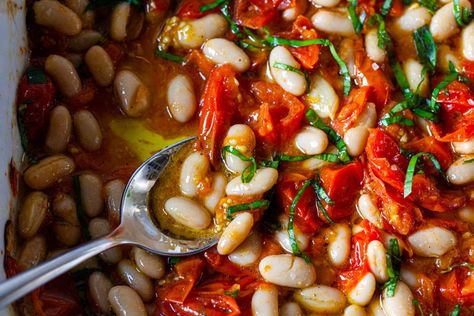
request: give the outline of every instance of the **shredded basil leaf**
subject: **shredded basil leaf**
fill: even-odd
[[[260,208],[268,207],[270,205],[270,201],[268,200],[258,200],[248,203],[241,204],[230,206],[228,207],[227,214],[227,218],[228,220],[232,220],[232,214],[243,211],[250,210],[254,210]]]
[[[215,0],[217,1],[201,6],[199,10],[201,11],[199,12],[205,12],[213,9],[216,8],[225,3],[229,1],[227,0]]]
[[[261,161],[260,164],[261,167],[270,167],[268,168],[278,169],[280,160],[263,160],[265,161]]]
[[[237,290],[229,291],[228,290],[224,291],[225,296],[226,295],[234,298],[237,298],[240,292],[240,290],[239,289],[235,289]]]
[[[30,66],[26,71],[26,73],[28,84],[46,84],[48,81],[46,76],[44,72],[39,68],[35,68],[37,67]]]
[[[290,206],[288,226],[287,229],[289,236],[290,242],[292,249],[293,254],[297,256],[303,257],[307,262],[307,258],[304,257],[302,251],[300,250],[296,240],[294,229],[294,218],[296,210],[297,205],[300,199],[307,187],[311,184],[311,180],[306,180],[298,191]]]
[[[416,306],[420,314],[420,316],[424,316],[424,313],[422,307],[420,303],[417,299],[413,299],[412,302],[412,304]]]
[[[17,112],[17,121],[21,144],[26,156],[31,164],[35,164],[39,161],[38,160],[36,156],[31,150],[27,134],[27,129],[25,123],[25,116],[28,104],[24,103],[19,105]]]
[[[81,192],[81,188],[79,178],[77,175],[73,177],[72,182],[76,203],[76,212],[81,228],[82,235],[83,239],[87,241],[91,239],[90,233],[88,228],[88,224],[87,217],[83,208],[82,201]]]
[[[463,165],[464,164],[474,163],[474,158],[473,158],[463,161]]]
[[[251,164],[245,168],[241,175],[242,182],[244,183],[248,183],[251,181],[255,174],[257,170],[257,165],[256,160],[253,156],[249,157],[248,157],[243,154],[238,150],[235,148],[231,146],[225,146],[222,150],[222,158],[225,163],[225,153],[227,152],[232,154],[236,156],[241,160],[247,162],[251,162]]]
[[[384,16],[388,15],[391,8],[393,4],[393,0],[384,0],[383,4],[380,11],[381,15]]]
[[[315,198],[317,208],[323,215],[330,224],[335,224],[335,223],[329,215],[326,209],[322,203],[321,200],[325,201],[328,205],[334,205],[335,202],[331,199],[327,193],[321,185],[319,175],[316,175],[314,180],[311,183],[311,185],[314,190],[316,194],[316,200]]]
[[[232,33],[236,35],[238,38],[242,38],[243,36],[238,25],[232,20],[232,17],[229,10],[229,1],[231,0],[226,0],[222,2],[222,5],[220,10],[226,20],[227,21],[231,28]]]
[[[456,70],[454,65],[450,60],[449,65],[450,71],[437,86],[436,86],[432,92],[432,94],[429,105],[430,110],[434,112],[438,112],[440,107],[438,103],[437,102],[437,98],[440,92],[444,89],[451,83],[459,78],[459,74]]]
[[[363,27],[367,14],[363,11],[359,18],[356,12],[357,4],[358,0],[348,0],[350,4],[348,8],[349,16],[352,22],[353,27],[356,33],[358,34],[362,31]]]
[[[412,98],[413,97],[413,93],[410,88],[409,84],[404,72],[401,67],[400,63],[398,62],[399,61],[393,60],[391,64],[392,65],[392,69],[394,73],[395,78],[402,91],[403,95],[408,98]]]
[[[313,126],[320,129],[325,132],[328,136],[329,140],[335,145],[338,150],[338,156],[339,160],[343,163],[347,163],[351,161],[351,159],[348,153],[346,144],[344,142],[341,136],[339,135],[330,127],[319,117],[317,115],[315,111],[309,108],[305,115],[308,122]]]
[[[437,9],[436,0],[418,0],[418,3],[422,6],[426,8],[433,14]]]
[[[334,163],[341,162],[336,154],[328,153],[322,153],[324,154],[311,155],[291,156],[283,154],[277,155],[275,158],[276,160],[284,162],[299,162],[314,158]]]
[[[462,27],[463,26],[468,24],[472,18],[472,16],[470,10],[466,7],[461,7],[460,0],[453,0],[454,13],[455,19],[458,25]]]
[[[429,29],[426,25],[420,28],[419,28],[413,33],[413,37],[418,56],[421,62],[430,70],[435,69],[437,62],[437,48],[434,39]]]
[[[176,55],[159,49],[158,47],[155,51],[155,55],[156,55],[164,59],[165,59],[178,63],[183,63],[185,59],[183,56]]]
[[[175,266],[180,260],[181,262],[181,258],[179,257],[169,257],[168,260],[168,264],[171,266]]]
[[[386,293],[388,297],[393,297],[395,293],[396,286],[399,279],[400,268],[401,264],[401,253],[399,245],[397,239],[393,238],[390,241],[390,245],[386,255],[387,261],[387,271],[389,276],[389,280],[384,284],[384,288],[386,289]]]
[[[415,173],[418,159],[423,156],[428,157],[431,161],[433,165],[440,175],[442,175],[443,171],[439,162],[435,156],[431,153],[427,152],[420,152],[411,157],[406,173],[406,176],[404,184],[404,198],[408,197],[411,194],[412,190],[412,185],[413,177]]]
[[[301,70],[297,68],[290,65],[278,62],[275,62],[272,66],[272,67],[283,70],[291,71],[306,77],[305,73]]]
[[[452,311],[451,310],[450,316],[459,316],[460,314],[461,309],[461,305],[460,304],[456,304]]]
[[[457,268],[462,267],[468,268],[469,270],[474,271],[474,265],[470,264],[466,262],[462,262],[464,263],[456,264],[452,265],[446,269],[442,270],[441,273],[443,274],[448,273],[452,271]]]

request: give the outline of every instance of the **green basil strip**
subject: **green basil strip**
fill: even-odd
[[[418,159],[423,156],[425,156],[429,158],[437,171],[442,175],[443,173],[441,166],[439,162],[435,156],[431,153],[427,152],[420,152],[411,157],[406,173],[406,175],[404,185],[404,198],[408,197],[411,194],[412,190],[412,185],[413,177],[415,173]]]
[[[439,120],[439,118],[436,114],[424,109],[420,108],[413,108],[412,111],[418,116],[425,119],[434,122],[438,122]]]
[[[462,267],[468,268],[469,270],[474,271],[474,265],[470,264],[466,262],[462,262],[464,263],[456,264],[452,265],[446,269],[442,270],[441,273],[443,274],[448,273],[452,271],[457,268]]]
[[[351,87],[351,80],[347,66],[340,56],[338,54],[332,42],[327,39],[320,39],[298,40],[291,40],[269,35],[267,30],[263,29],[268,33],[264,41],[269,45],[275,47],[273,46],[285,45],[293,47],[301,47],[313,45],[320,45],[328,47],[332,56],[336,62],[339,66],[340,72],[343,77],[344,95],[348,95],[350,91]]]
[[[454,13],[455,19],[458,25],[462,27],[463,26],[468,24],[471,19],[471,15],[470,10],[466,7],[461,7],[460,0],[453,0]]]
[[[424,313],[422,307],[420,303],[417,299],[413,299],[412,302],[412,304],[416,306],[420,314],[420,316],[424,316]]]
[[[472,158],[470,159],[466,160],[462,163],[465,164],[474,163],[474,158]]]
[[[261,167],[270,167],[268,168],[278,169],[280,160],[263,160],[265,161],[261,161],[260,164]]]
[[[348,8],[349,16],[352,22],[353,27],[356,33],[358,34],[362,31],[363,27],[366,18],[366,14],[364,11],[359,18],[357,15],[356,10],[358,0],[349,0],[349,4],[350,4]]]
[[[225,290],[224,293],[225,295],[235,298],[237,298],[240,292],[240,291],[241,290],[237,289],[233,291],[231,291]]]
[[[415,44],[418,56],[421,62],[430,70],[435,68],[437,63],[437,48],[435,42],[431,33],[428,26],[426,25],[416,30],[413,34],[413,37]]]
[[[294,72],[303,76],[306,76],[304,72],[301,70],[297,68],[290,65],[278,62],[276,62],[271,66],[275,68],[289,71]]]
[[[243,211],[250,210],[254,210],[260,208],[268,207],[270,205],[270,201],[268,200],[258,200],[253,202],[229,206],[227,212],[227,218],[228,220],[232,220],[232,214]]]
[[[155,55],[156,55],[164,59],[172,61],[180,64],[184,62],[185,58],[182,56],[177,55],[164,51],[163,51],[158,48],[155,51]]]
[[[201,6],[199,10],[201,11],[199,12],[205,12],[214,9],[227,2],[229,0],[215,0],[217,1]]]
[[[223,1],[223,2],[220,10],[226,20],[230,26],[231,28],[232,33],[235,34],[238,38],[242,38],[243,36],[238,25],[232,20],[232,17],[229,10],[229,0],[228,0]]]
[[[302,251],[300,250],[295,237],[294,228],[294,218],[297,205],[300,199],[307,187],[311,184],[311,180],[306,180],[303,184],[302,186],[297,193],[291,204],[289,214],[289,218],[287,230],[289,235],[290,242],[292,249],[293,254],[297,256],[302,256]]]
[[[34,67],[30,66],[26,71],[27,78],[28,84],[46,84],[48,81],[46,76],[44,72],[39,68]]]
[[[276,156],[275,159],[276,160],[284,162],[299,162],[314,158],[330,162],[336,163],[340,161],[337,155],[336,154],[328,153],[322,153],[324,154],[310,155],[293,156],[282,154]]]
[[[460,304],[456,304],[452,311],[451,310],[450,316],[459,316],[460,314],[461,309],[461,305]]]
[[[257,166],[256,159],[253,157],[248,157],[243,154],[238,150],[231,146],[225,146],[222,150],[222,158],[225,163],[225,153],[227,152],[232,154],[236,156],[243,161],[247,162],[247,161],[251,162],[251,164],[245,168],[241,175],[241,178],[243,183],[247,183],[251,181],[255,174],[257,170]]]
[[[410,88],[409,84],[404,72],[401,67],[400,63],[398,61],[394,60],[392,63],[392,69],[397,82],[401,89],[404,96],[408,98],[412,98],[413,97],[413,93]]]
[[[21,144],[26,156],[28,160],[31,164],[36,164],[38,161],[37,157],[31,152],[31,149],[29,145],[29,142],[27,134],[27,130],[25,124],[25,116],[27,108],[27,104],[24,103],[19,105],[17,112],[17,121]]]
[[[418,0],[418,3],[422,6],[426,8],[433,14],[437,9],[436,0]]]
[[[378,26],[377,33],[378,41],[377,46],[383,49],[388,48],[390,53],[392,46],[392,41],[390,36],[386,29],[385,21],[383,15],[377,13],[373,15],[372,15],[369,20],[369,25],[374,26],[377,22]]]
[[[335,202],[334,202],[321,185],[319,176],[316,176],[315,181],[312,182],[312,186],[314,189],[316,193],[318,198],[323,200],[329,205],[334,205]]]
[[[320,129],[325,132],[328,136],[329,140],[334,144],[338,150],[338,157],[341,162],[346,163],[350,162],[351,159],[347,151],[347,147],[343,140],[341,136],[339,135],[320,118],[317,115],[313,109],[309,109],[305,115],[308,122],[313,126]]]
[[[391,8],[393,4],[393,0],[384,0],[383,4],[381,8],[380,13],[384,16],[388,15]]]
[[[396,115],[398,116],[390,116],[382,118],[383,119],[379,122],[384,126],[388,126],[392,124],[397,124],[407,126],[414,126],[414,122],[411,120],[404,117],[400,115]]]
[[[451,83],[457,79],[458,79],[459,75],[451,61],[449,63],[450,73],[446,75],[440,83],[436,86],[432,92],[432,94],[429,105],[430,110],[434,112],[438,112],[439,110],[439,105],[437,102],[437,98],[440,92],[444,89]]]
[[[400,268],[401,262],[401,254],[399,245],[397,239],[393,238],[390,241],[390,245],[386,255],[387,261],[387,271],[389,276],[389,280],[384,284],[384,288],[386,289],[386,293],[388,297],[393,297],[395,293],[396,286],[399,279]]]
[[[73,189],[75,197],[76,203],[76,212],[81,228],[83,239],[87,241],[91,239],[90,233],[88,227],[87,217],[83,208],[82,201],[81,192],[81,188],[79,178],[79,176],[74,176],[72,180]]]

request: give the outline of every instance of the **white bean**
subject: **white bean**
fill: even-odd
[[[278,316],[278,289],[274,285],[268,284],[261,284],[253,294],[251,303],[252,311],[252,316]]]
[[[181,123],[184,123],[188,121],[193,117],[196,110],[197,104],[192,81],[187,75],[179,74],[172,79],[168,85],[167,96],[168,108],[171,114],[175,120]]]
[[[105,198],[106,202],[106,207],[108,214],[109,220],[113,223],[118,223],[120,216],[120,211],[121,203],[123,192],[125,188],[125,184],[120,180],[116,179],[109,182],[105,184],[104,189]]]
[[[334,119],[336,114],[339,107],[339,97],[330,83],[320,75],[314,75],[311,81],[311,85],[309,93],[305,96],[305,100],[309,105],[320,117],[325,118],[329,118]]]
[[[21,251],[19,256],[18,263],[21,268],[26,269],[37,265],[41,262],[46,258],[47,249],[47,245],[46,240],[42,235],[37,235],[32,238],[26,241]]]
[[[329,258],[331,262],[334,266],[339,267],[345,265],[349,258],[351,247],[351,230],[347,224],[339,223],[334,225],[330,226],[328,239],[329,241],[327,249]]]
[[[58,86],[61,93],[67,97],[71,97],[79,93],[82,87],[80,78],[73,64],[67,59],[61,56],[57,55],[49,55],[45,62],[45,71],[52,77],[54,81]]]
[[[409,235],[407,239],[415,254],[425,257],[438,257],[443,255],[455,246],[457,241],[455,235],[450,231],[444,228],[433,226],[435,227],[426,228]]]
[[[127,26],[128,22],[131,12],[131,6],[128,2],[123,2],[116,5],[115,6],[112,11],[110,21],[110,35],[113,40],[118,41],[122,41],[126,39],[127,35]]]
[[[413,300],[413,295],[407,285],[400,281],[397,283],[393,297],[388,297],[387,293],[387,289],[384,290],[383,295],[382,302],[382,306],[384,311],[387,316],[398,316],[402,315],[407,316],[415,316],[415,308],[412,302]]]
[[[196,48],[200,46],[207,40],[215,38],[222,37],[227,30],[228,24],[224,17],[222,15],[215,13],[209,14],[201,18],[190,21],[185,23],[183,27],[178,30],[178,40],[180,44],[183,48]]]
[[[384,246],[381,241],[376,240],[372,240],[369,244],[367,248],[367,260],[371,271],[374,275],[376,279],[380,284],[388,280],[387,264],[386,257],[386,250]]]
[[[298,257],[288,254],[282,254],[278,255],[274,255],[268,256],[262,259],[259,264],[259,271],[263,278],[268,282],[281,286],[297,288],[304,288],[313,284],[316,279],[316,272],[313,265],[310,263],[305,262],[303,258]]]
[[[371,102],[367,102],[366,107],[362,113],[361,113],[356,122],[357,126],[363,126],[369,128],[375,127],[377,124],[377,113],[376,106],[375,104]]]
[[[444,72],[449,74],[450,70],[449,64],[452,63],[458,72],[462,71],[462,68],[461,63],[459,59],[456,55],[451,49],[449,45],[439,45],[437,49],[438,67]]]
[[[98,84],[99,85],[105,87],[111,84],[114,78],[114,66],[112,61],[110,57],[106,51],[100,46],[95,45],[91,47],[86,53],[84,59],[87,66],[93,77]]]
[[[285,67],[285,65],[298,69],[300,69],[300,65],[293,56],[288,49],[283,46],[278,46],[273,48],[271,52],[268,60],[271,73],[274,80],[286,91],[292,94],[297,96],[301,96],[306,90],[307,85],[305,77],[300,73],[290,70],[283,69],[279,68],[280,66]]]
[[[316,6],[329,7],[333,7],[339,4],[340,2],[340,0],[310,0],[313,5]]]
[[[164,207],[167,213],[177,222],[187,227],[194,229],[204,229],[208,227],[211,222],[211,218],[209,212],[196,202],[188,198],[182,197],[172,197],[166,201]]]
[[[364,152],[365,146],[369,135],[368,128],[364,126],[356,126],[348,129],[344,135],[344,141],[347,147],[348,152],[350,156],[355,157],[359,156]]]
[[[153,279],[158,279],[162,278],[166,271],[165,263],[163,258],[157,255],[148,252],[138,247],[134,247],[131,252],[131,256],[133,259],[135,264],[139,270],[149,277]]]
[[[75,167],[74,161],[70,158],[59,154],[50,156],[41,160],[36,164],[29,167],[24,173],[24,182],[31,188],[37,190],[42,190],[60,181],[64,177],[70,175],[74,171]]]
[[[426,7],[416,5],[408,8],[404,11],[403,15],[397,20],[396,25],[402,30],[408,32],[413,32],[419,28],[430,23],[431,17],[430,11]]]
[[[469,25],[464,28],[461,34],[461,42],[462,52],[465,59],[472,61],[474,61],[474,22],[470,22]]]
[[[400,280],[404,282],[409,287],[413,289],[417,287],[418,285],[418,278],[417,274],[408,267],[404,265],[402,265],[400,269]]]
[[[117,268],[118,273],[122,280],[138,293],[144,302],[150,301],[153,297],[154,292],[153,289],[153,285],[151,281],[147,276],[137,269],[137,268],[129,259],[125,259],[120,261]]]
[[[363,307],[356,305],[350,305],[344,309],[344,311],[343,316],[365,316],[367,315],[365,310]]]
[[[463,221],[472,224],[474,224],[474,209],[471,205],[467,205],[458,210],[458,217]]]
[[[368,31],[365,35],[365,46],[368,57],[373,61],[378,63],[382,63],[385,59],[386,54],[386,50],[384,48],[380,48],[378,45],[378,37],[377,33],[378,33],[377,29],[373,28]]]
[[[19,212],[18,217],[18,231],[21,237],[27,239],[33,237],[37,233],[43,222],[47,214],[49,207],[48,196],[40,191],[35,191],[28,194],[24,200]]]
[[[293,302],[287,302],[280,307],[279,312],[279,316],[302,316],[304,315],[302,310],[300,306],[297,303]]]
[[[102,313],[106,313],[110,311],[111,307],[110,303],[108,299],[108,294],[110,290],[111,290],[113,286],[111,282],[104,273],[97,271],[92,273],[89,277],[88,281],[88,285],[91,299],[98,308]]]
[[[322,153],[325,151],[328,145],[328,138],[325,132],[317,128],[309,126],[305,126],[301,131],[296,134],[295,139],[295,143],[299,150],[306,155],[314,155]]]
[[[351,78],[355,78],[358,72],[358,70],[355,64],[355,46],[354,39],[350,38],[345,38],[340,42],[339,49],[339,54],[342,59],[346,64],[348,68],[349,74]]]
[[[148,316],[143,302],[139,295],[131,288],[127,286],[121,286],[116,286],[111,289],[108,294],[108,298],[114,312],[118,316]]]
[[[112,229],[108,220],[101,218],[95,218],[90,221],[88,226],[90,234],[93,239],[97,238],[102,237],[110,233]],[[100,254],[100,257],[106,262],[111,264],[115,264],[119,262],[122,258],[122,252],[119,247],[115,247],[105,251]]]
[[[403,68],[409,84],[410,88],[413,92],[418,91],[420,95],[425,96],[429,93],[429,76],[427,72],[425,73],[423,79],[423,65],[415,59],[410,58],[403,63]]]
[[[432,18],[430,25],[430,30],[436,42],[441,42],[447,39],[458,32],[459,28],[455,19],[454,12],[454,7],[453,2],[451,2],[438,9],[435,13]],[[460,3],[461,7],[465,7],[471,10],[471,3],[467,0],[461,0]]]
[[[223,142],[223,146],[231,146],[240,151],[244,155],[248,157],[252,156],[255,148],[256,142],[255,135],[253,131],[248,125],[244,124],[235,124],[230,127],[225,138]],[[234,173],[239,174],[243,172],[245,168],[249,166],[250,162],[242,160],[234,154],[226,152],[225,157],[225,165],[228,170]]]
[[[102,212],[104,204],[102,193],[102,181],[98,175],[90,173],[84,173],[79,176],[79,180],[81,191],[81,201],[84,208],[85,213],[90,217],[94,217],[98,215]]]
[[[236,177],[229,182],[226,187],[226,194],[229,195],[246,196],[259,195],[264,193],[271,189],[276,183],[278,178],[278,171],[272,168],[263,168],[257,170],[254,176],[251,181],[247,183],[243,183],[241,177],[239,176]]]
[[[381,302],[381,295],[376,295],[378,296],[374,296],[372,300],[368,306],[366,307],[367,313],[368,316],[387,316],[382,307]]]
[[[82,235],[80,224],[77,215],[76,204],[74,199],[70,196],[66,194],[62,193],[58,193],[54,199],[52,205],[52,209],[53,213],[56,218],[53,224],[53,230],[57,239],[63,244],[67,246],[71,246],[75,245],[79,242]]]
[[[76,135],[82,147],[88,151],[95,151],[101,148],[103,138],[101,129],[99,124],[96,118],[90,111],[86,110],[80,110],[73,115],[73,119]]]
[[[274,237],[285,251],[289,253],[293,253],[288,231],[288,216],[282,215],[279,219],[280,224],[282,229],[275,231]],[[310,242],[310,237],[302,232],[296,227],[294,227],[294,233],[297,245],[300,249],[304,251],[309,246]]]
[[[346,299],[343,293],[337,289],[328,286],[322,285],[318,285],[306,288],[295,292],[294,295],[295,300],[302,306],[309,311],[324,314],[336,314],[342,312],[346,304]]]
[[[358,304],[356,305],[364,306],[368,304],[371,300],[375,291],[376,287],[376,283],[374,275],[370,272],[369,272],[363,276],[355,286],[351,289],[347,295],[348,301],[353,304]]]
[[[307,8],[307,0],[300,0],[296,2],[295,6],[284,9],[282,13],[282,17],[285,21],[290,22],[294,21],[299,15],[303,15],[305,12]]]
[[[225,188],[227,184],[226,177],[221,173],[215,173],[213,177],[212,191],[203,198],[204,205],[211,214],[215,214],[215,209],[220,200],[225,196]]]
[[[102,37],[101,33],[94,30],[83,30],[78,34],[68,39],[68,50],[77,53],[83,52],[84,51],[95,45],[101,41]]]
[[[182,165],[180,173],[180,183],[179,181],[181,192],[188,197],[193,197],[197,196],[199,192],[198,187],[199,183],[205,178],[209,170],[210,163],[206,155],[201,152],[193,152],[186,158]]]
[[[455,152],[459,154],[474,154],[474,137],[473,137],[467,141],[463,142],[452,142],[452,146],[453,146]]]
[[[78,15],[66,6],[55,0],[42,0],[34,2],[33,8],[35,15],[35,20],[37,24],[50,28],[63,34],[71,36],[79,33],[82,28],[82,22]]]
[[[250,66],[250,60],[246,53],[239,47],[233,42],[223,38],[216,38],[208,40],[203,46],[202,50],[205,56],[211,61],[215,64],[219,65],[226,64],[230,64],[236,71],[241,72],[245,72]]]
[[[380,211],[369,194],[362,194],[359,198],[358,202],[357,203],[357,209],[362,218],[366,219],[377,227],[382,228],[381,216]]]
[[[333,35],[347,36],[351,36],[355,34],[355,32],[347,11],[341,12],[331,11],[323,9],[319,9],[311,18],[312,23],[315,28],[320,31]]]
[[[151,104],[151,98],[149,90],[137,76],[132,72],[128,70],[122,70],[116,74],[115,81],[114,79],[115,92],[119,99],[122,110],[130,117],[138,117],[142,115],[147,111]]]
[[[246,239],[250,232],[253,226],[254,222],[252,214],[244,212],[237,215],[224,230],[218,242],[217,249],[218,253],[222,255],[228,255],[233,251]]]
[[[246,240],[231,253],[228,255],[228,259],[232,262],[240,266],[248,266],[252,265],[259,259],[262,249],[261,238],[259,233],[255,232],[248,236]]]
[[[464,185],[474,181],[474,163],[464,163],[464,161],[474,158],[471,156],[466,156],[461,158],[460,158],[453,162],[446,172],[447,177],[449,181],[453,184],[458,185]]]
[[[64,152],[70,139],[72,132],[72,118],[70,113],[66,107],[59,105],[54,108],[51,112],[48,131],[46,136],[45,145],[51,152],[55,153],[59,153]]]
[[[92,28],[94,23],[95,15],[95,14],[94,10],[88,10],[87,7],[90,3],[89,0],[65,0],[64,2],[66,5],[68,7],[77,14],[80,18],[82,22],[83,28]]]

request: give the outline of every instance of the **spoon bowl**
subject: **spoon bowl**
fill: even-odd
[[[40,286],[66,272],[80,263],[106,250],[119,245],[135,245],[157,254],[169,256],[180,256],[196,254],[205,250],[216,244],[218,240],[217,236],[204,237],[191,240],[184,240],[171,237],[163,233],[154,222],[149,207],[149,193],[174,154],[196,137],[191,137],[166,148],[155,154],[143,163],[133,174],[124,190],[121,205],[121,216],[120,225],[107,236],[88,242],[0,283],[0,310]]]

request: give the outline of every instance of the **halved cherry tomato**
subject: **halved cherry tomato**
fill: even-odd
[[[319,230],[322,225],[322,221],[318,217],[315,201],[315,191],[310,187],[308,187],[299,200],[295,210],[294,223],[304,233],[312,234]],[[297,193],[307,178],[302,175],[294,173],[284,173],[281,177],[277,185],[277,189],[280,206],[282,207],[286,214],[289,214],[291,205]]]
[[[216,12],[217,9],[210,10],[203,12],[201,12],[200,8],[204,5],[214,2],[216,0],[186,0],[182,1],[178,8],[176,12],[176,15],[181,18],[195,19],[200,18],[212,12]]]
[[[363,169],[361,163],[357,161],[340,167],[325,167],[321,170],[320,175],[322,185],[329,197],[334,201],[334,205],[329,205],[322,201],[329,216],[333,220],[337,220],[349,216],[355,211],[354,202],[361,188],[364,177]],[[323,214],[319,214],[322,220],[326,220]]]
[[[262,81],[259,81],[252,84],[251,89],[253,93],[261,104],[260,110],[255,128],[258,137],[263,140],[274,141],[273,145],[277,145],[277,138],[280,143],[284,143],[290,140],[300,128],[304,116],[305,106],[298,98],[282,89],[279,85]]]
[[[236,0],[234,6],[234,20],[240,25],[253,29],[259,29],[267,24],[277,17],[278,9],[281,0]]]
[[[69,276],[64,275],[57,278],[32,292],[31,297],[34,309],[38,316],[70,316],[83,315],[79,297],[73,281]]]
[[[363,87],[356,89],[352,89],[348,97],[345,101],[343,106],[340,111],[336,119],[332,123],[333,128],[340,134],[344,134],[347,130],[355,125],[359,117],[363,112],[366,109],[367,101],[372,90],[372,87]]]
[[[347,294],[359,281],[364,275],[370,271],[367,255],[367,248],[369,243],[374,240],[381,240],[381,236],[379,230],[367,220],[363,220],[360,224],[363,230],[352,236],[352,244],[351,255],[348,268],[343,271],[339,274],[339,278],[337,282],[337,285],[340,290]]]
[[[438,281],[439,283],[439,292],[438,296],[444,304],[451,307],[447,310],[452,310],[452,307],[456,304],[460,304],[469,308],[474,302],[474,276],[468,268],[463,267],[459,267],[448,273],[441,275]]]
[[[431,124],[432,130],[435,137],[442,142],[451,142],[455,141],[459,142],[466,141],[474,137],[474,96],[468,86],[458,81],[455,81],[448,85],[446,94],[443,90],[439,93],[437,102],[441,105],[440,115],[442,119],[436,124]]]
[[[199,132],[198,137],[201,147],[208,156],[210,160],[214,165],[218,163],[220,155],[220,150],[222,142],[229,127],[237,106],[238,84],[236,78],[236,74],[232,66],[226,64],[224,65],[215,67],[211,72],[205,88],[201,103]]]
[[[290,32],[283,33],[279,36],[289,39],[305,40],[314,39],[318,38],[318,35],[311,22],[309,19],[303,16],[298,16],[294,22],[292,28]],[[293,55],[300,63],[304,68],[309,69],[313,69],[317,63],[319,59],[320,45],[308,45],[310,46],[298,47],[287,47]]]

